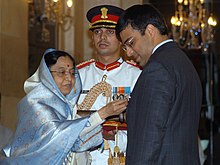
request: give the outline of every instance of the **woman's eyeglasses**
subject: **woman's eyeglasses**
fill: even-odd
[[[75,69],[66,70],[62,68],[63,69],[54,70],[50,70],[50,72],[54,72],[58,77],[63,77],[67,75],[68,74],[69,74],[74,77],[77,73],[76,74]]]

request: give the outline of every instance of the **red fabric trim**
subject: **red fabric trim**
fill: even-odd
[[[110,64],[109,63],[106,67],[106,70],[109,71],[114,69],[120,66],[120,63],[119,62],[115,62]]]
[[[118,130],[127,130],[127,124],[126,123],[122,123],[117,121],[106,121],[106,122],[102,124],[104,130],[108,131],[115,130],[116,130],[116,124],[118,126]]]
[[[117,61],[110,64],[106,65],[105,65],[100,62],[97,62],[95,63],[96,67],[97,67],[102,70],[106,70],[109,71],[114,69],[120,66],[121,63]]]
[[[105,65],[100,62],[97,62],[95,63],[96,67],[97,67],[102,70],[105,70],[106,66],[105,68]]]
[[[142,67],[133,62],[127,61],[126,62],[126,63],[138,68],[142,70]]]
[[[111,15],[112,14],[107,14],[108,18],[106,19],[102,19],[101,16],[103,15],[100,14],[95,16],[94,16],[91,21],[91,23],[93,23],[97,21],[104,20],[110,20],[115,22],[116,24],[119,18],[119,16]]]
[[[90,59],[92,60],[86,61],[84,62],[79,64],[76,66],[78,70],[79,69],[80,69],[91,64],[92,63],[96,61],[94,59]]]

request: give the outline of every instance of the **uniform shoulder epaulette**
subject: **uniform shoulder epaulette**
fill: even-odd
[[[80,69],[91,64],[92,63],[96,61],[93,59],[91,59],[87,61],[81,63],[76,66],[79,70]]]
[[[137,62],[136,64],[133,60],[127,60],[126,63],[136,67],[140,69],[142,68],[138,65],[137,66]]]

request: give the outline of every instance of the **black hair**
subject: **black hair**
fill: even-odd
[[[136,5],[132,6],[124,11],[121,15],[116,26],[116,35],[117,37],[121,42],[120,33],[122,31],[130,24],[133,29],[137,30],[143,35],[145,34],[145,30],[148,24],[151,24],[158,29],[161,35],[167,35],[168,33],[167,25],[166,24],[165,20],[161,14],[156,8],[149,4],[146,4],[142,5]]]
[[[67,52],[55,50],[56,51],[53,51],[48,53],[44,56],[45,62],[48,68],[49,68],[55,64],[56,64],[57,61],[59,57],[65,56],[64,57],[68,56],[71,60],[73,63],[74,69],[75,67],[75,61],[73,57],[69,54]]]

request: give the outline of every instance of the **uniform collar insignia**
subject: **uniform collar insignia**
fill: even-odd
[[[96,67],[97,67],[102,70],[106,70],[109,71],[119,67],[123,61],[121,62],[118,61],[122,61],[120,59],[116,61],[107,65],[102,64],[104,63],[98,62],[100,61],[95,62]]]

